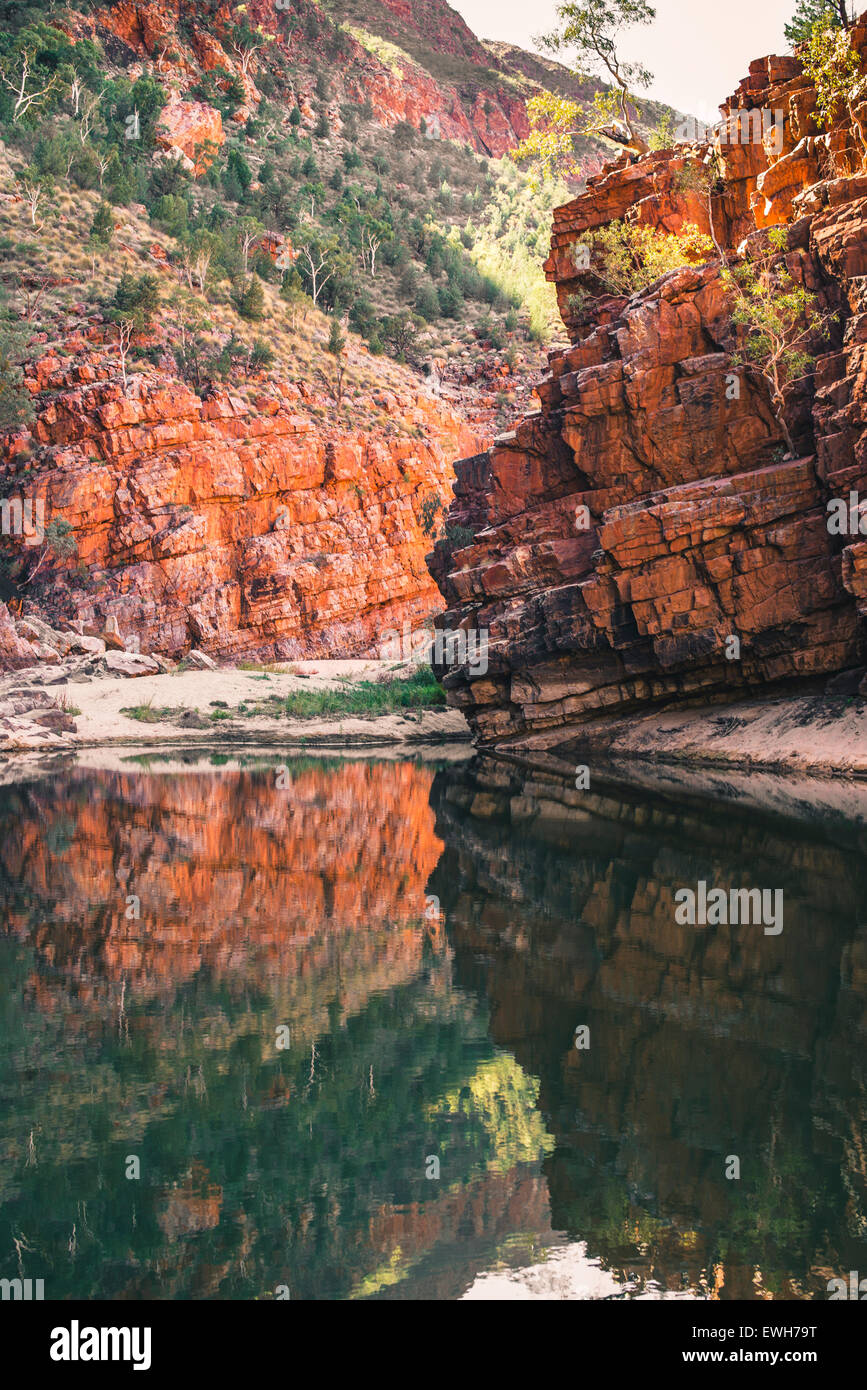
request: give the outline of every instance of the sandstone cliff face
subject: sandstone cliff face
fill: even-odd
[[[690,221],[708,229],[708,206],[677,174],[703,150],[658,151],[636,162],[624,155],[556,216],[547,276],[554,280],[573,346],[549,354],[550,373],[540,388],[541,410],[525,417],[486,454],[460,462],[450,521],[467,529],[473,541],[453,553],[441,542],[430,564],[450,607],[442,623],[489,632],[489,670],[452,667],[445,678],[450,700],[464,709],[482,740],[554,744],[594,712],[619,712],[660,700],[708,699],[859,665],[864,658],[867,543],[829,534],[826,501],[866,485],[865,396],[867,178],[858,171],[862,155],[848,123],[822,135],[814,119],[816,97],[794,58],[758,62],[724,110],[727,118],[757,106],[784,112],[782,141],[721,147],[722,177],[712,197],[714,232],[732,262],[740,239],[773,225],[788,227],[785,266],[837,320],[828,338],[815,343],[815,374],[788,391],[785,414],[797,455],[789,458],[763,382],[731,363],[737,343],[719,260],[673,272],[631,299],[598,298],[591,313],[573,297],[583,283],[570,252],[585,231],[623,217],[674,232]],[[867,56],[867,15],[855,30],[856,45]],[[739,395],[728,389],[736,372]]]
[[[381,392],[380,407],[422,438],[332,427],[314,414],[316,396],[304,383],[249,397],[214,389],[202,399],[177,379],[157,373],[132,377],[127,394],[100,357],[84,354],[73,363],[44,356],[27,378],[43,403],[25,448],[20,437],[7,445],[3,474],[7,494],[38,460],[29,492],[45,505],[45,517],[61,516],[72,526],[78,554],[43,572],[38,581],[40,601],[59,617],[101,624],[109,617],[140,638],[142,650],[177,656],[196,646],[215,656],[238,658],[378,654],[385,630],[427,618],[442,602],[425,565],[424,500],[447,496],[453,456],[476,445],[472,430],[422,393]]]
[[[205,103],[173,100],[163,109],[157,123],[156,142],[175,159],[180,159],[190,171],[198,175],[206,170],[212,159],[212,150],[220,147],[225,140],[220,112]]]

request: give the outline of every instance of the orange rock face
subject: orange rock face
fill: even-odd
[[[748,110],[753,103],[786,113],[777,152],[764,144],[728,147],[712,202],[714,231],[733,262],[735,242],[772,224],[788,226],[785,266],[837,323],[811,342],[815,371],[786,390],[785,418],[797,455],[790,458],[762,378],[732,361],[738,342],[719,260],[674,271],[632,298],[596,298],[589,309],[574,296],[584,283],[573,252],[585,231],[624,218],[675,233],[688,221],[709,228],[707,204],[680,175],[694,153],[682,148],[620,159],[556,214],[547,277],[553,280],[573,346],[550,354],[550,374],[539,388],[542,410],[525,417],[487,453],[460,462],[450,522],[468,537],[461,549],[440,542],[430,564],[449,606],[442,625],[487,632],[488,670],[451,666],[444,677],[450,700],[464,709],[482,740],[556,745],[589,716],[669,700],[709,699],[860,665],[864,661],[867,597],[867,543],[830,526],[829,502],[867,485],[864,277],[867,273],[867,193],[850,127],[833,127],[819,152],[813,117],[816,98],[794,58],[758,62],[725,111]],[[867,22],[861,21],[854,38],[867,55]]]
[[[425,498],[447,499],[453,476],[451,460],[476,442],[467,426],[422,394],[402,399],[383,392],[382,405],[425,438],[394,437],[331,428],[310,416],[299,388],[289,383],[250,404],[227,391],[214,391],[203,400],[178,380],[156,374],[132,379],[126,398],[119,382],[106,382],[107,368],[80,361],[74,368],[44,357],[30,385],[58,392],[32,425],[32,438],[42,457],[37,488],[48,518],[60,514],[73,528],[79,555],[57,569],[43,598],[58,615],[100,623],[114,615],[122,631],[139,635],[143,650],[177,655],[197,646],[218,657],[290,657],[379,653],[384,631],[431,615],[442,603],[424,562],[431,543],[423,528]],[[11,477],[25,465],[10,447]]]
[[[160,113],[155,132],[155,140],[163,148],[171,152],[178,151],[188,160],[197,176],[205,171],[212,161],[215,152],[225,141],[220,112],[205,103],[175,100],[169,103]]]
[[[5,603],[0,602],[0,670],[7,671],[14,670],[36,664],[38,660],[38,654],[33,644],[17,634],[7,607]]]

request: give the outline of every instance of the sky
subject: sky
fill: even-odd
[[[796,0],[725,0],[725,4],[702,0],[655,0],[656,19],[652,26],[624,32],[622,48],[624,58],[642,61],[655,75],[648,95],[709,122],[718,120],[718,105],[732,93],[753,59],[772,53],[784,54],[790,51],[782,29],[796,8]],[[538,52],[533,36],[555,27],[555,0],[458,0],[449,0],[479,38],[507,41]]]

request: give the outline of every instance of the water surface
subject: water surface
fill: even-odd
[[[58,766],[0,788],[0,1277],[44,1278],[46,1298],[292,1299],[514,1297],[827,1297],[827,1279],[867,1266],[866,940],[863,828],[845,820],[802,822],[635,789],[576,791],[565,783],[486,761],[443,767],[420,762],[295,759],[287,772],[195,756],[187,767],[131,764],[121,772]],[[676,926],[673,892],[698,882],[783,889],[786,927],[774,938],[757,926]],[[573,1046],[577,1027],[589,1028],[589,1048]],[[725,1177],[732,1155],[740,1160],[740,1179]]]

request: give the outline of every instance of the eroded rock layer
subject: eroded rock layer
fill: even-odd
[[[864,661],[867,543],[829,527],[828,501],[866,487],[867,182],[850,112],[825,133],[816,120],[816,96],[796,58],[769,58],[752,65],[751,75],[723,109],[726,127],[766,108],[781,119],[763,141],[716,141],[721,176],[704,199],[683,170],[700,167],[708,146],[681,146],[636,160],[625,154],[556,215],[547,273],[554,282],[572,345],[549,353],[550,373],[539,388],[541,407],[498,438],[489,452],[459,462],[450,522],[467,540],[460,549],[440,543],[429,564],[449,605],[441,624],[486,632],[488,660],[444,669],[449,699],[464,710],[481,740],[555,744],[568,727],[602,711],[620,712],[656,701],[711,699],[856,666]],[[690,222],[707,232],[711,214],[718,248],[731,266],[747,251],[769,247],[767,227],[786,227],[786,244],[776,255],[828,321],[809,346],[813,361],[807,376],[788,387],[783,417],[795,447],[790,453],[763,379],[732,356],[740,346],[721,258],[672,272],[630,298],[601,295],[572,252],[587,231],[621,219],[676,233]],[[853,33],[867,68],[867,15]]]

